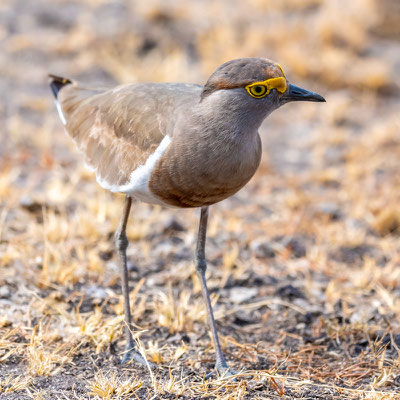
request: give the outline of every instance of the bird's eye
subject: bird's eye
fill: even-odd
[[[258,98],[263,97],[267,94],[267,87],[263,85],[256,85],[255,86],[251,86],[248,90],[251,96]]]
[[[272,89],[276,89],[280,93],[284,93],[287,89],[287,83],[286,78],[282,77],[277,77],[275,78],[271,78],[264,81],[256,82],[245,86],[245,88],[252,97],[257,98],[262,98],[268,95]]]

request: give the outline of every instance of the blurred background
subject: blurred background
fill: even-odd
[[[230,59],[244,57],[267,57],[279,63],[292,83],[319,93],[326,98],[327,104],[288,104],[271,115],[260,128],[264,152],[261,168],[248,186],[232,198],[212,207],[208,252],[211,290],[221,295],[216,310],[223,337],[233,336],[240,341],[264,342],[280,361],[309,343],[300,338],[294,345],[285,333],[302,336],[339,335],[347,344],[358,344],[369,361],[366,385],[394,388],[398,374],[381,381],[375,376],[388,366],[377,363],[376,353],[363,342],[366,335],[381,339],[389,331],[399,337],[400,301],[400,3],[395,0],[251,0],[247,1],[121,0],[0,0],[0,309],[0,325],[5,333],[14,332],[4,343],[0,374],[53,375],[72,361],[71,353],[52,360],[58,342],[48,332],[56,332],[63,344],[77,335],[95,355],[120,338],[121,319],[116,322],[111,317],[122,312],[116,261],[112,240],[121,212],[123,198],[100,189],[91,173],[84,169],[82,160],[58,118],[47,81],[47,73],[73,78],[87,84],[114,85],[127,82],[164,81],[204,83],[217,66]],[[135,322],[149,330],[147,336],[164,342],[169,331],[195,335],[196,343],[208,343],[205,325],[196,323],[204,317],[198,287],[190,265],[198,216],[196,210],[176,211],[140,204],[135,205],[129,230],[132,286],[140,280],[142,288],[136,298]],[[301,378],[328,362],[321,349],[307,368],[290,372]],[[274,308],[268,302],[236,315],[235,308],[254,299],[276,299]],[[190,317],[182,323],[172,310],[179,306],[167,292],[176,293]],[[108,304],[90,332],[84,323],[107,298]],[[182,362],[187,367],[199,368],[196,350],[188,348]],[[309,313],[306,323],[297,320],[296,312],[281,305],[287,300]],[[50,360],[48,369],[39,369],[32,355],[39,350]],[[263,324],[249,333],[229,330],[229,326],[251,326],[262,318]],[[151,347],[148,354],[162,354],[165,365],[172,357],[168,350]],[[241,348],[225,341],[234,360]],[[34,328],[40,320],[50,328],[44,333]],[[329,363],[337,375],[338,362],[334,357]],[[115,334],[104,337],[105,324]],[[247,362],[259,367],[260,360],[249,358]],[[291,365],[302,365],[300,354]],[[75,313],[78,302],[85,297],[82,307]],[[41,340],[31,342],[33,333]],[[339,346],[338,354],[349,352]]]
[[[54,161],[59,167],[65,153],[69,156],[70,141],[62,135],[47,84],[47,73],[65,75],[89,84],[114,85],[120,83],[150,81],[177,81],[203,83],[218,65],[232,58],[259,56],[277,61],[282,65],[290,81],[325,95],[329,100],[325,106],[298,104],[280,109],[263,125],[264,148],[270,157],[266,162],[279,169],[303,167],[318,163],[320,172],[326,167],[334,167],[348,156],[342,144],[350,142],[365,147],[369,153],[377,146],[371,139],[371,131],[395,132],[400,78],[399,24],[400,6],[396,0],[357,0],[350,2],[343,0],[288,0],[273,2],[260,0],[240,1],[120,1],[90,0],[86,1],[2,0],[0,7],[0,36],[1,44],[0,67],[2,138],[1,154],[4,168],[10,158],[23,157],[25,166],[38,167],[38,162]],[[314,140],[327,145],[310,156],[308,143]],[[370,177],[376,173],[376,165],[363,165],[364,173]]]

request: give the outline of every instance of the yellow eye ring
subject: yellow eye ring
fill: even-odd
[[[251,86],[247,89],[251,96],[252,96],[256,98],[260,98],[263,97],[269,93],[269,91],[265,85],[253,85],[255,86]]]
[[[246,86],[245,88],[252,97],[256,98],[260,98],[264,97],[269,94],[271,89],[276,89],[278,92],[283,93],[287,90],[287,80],[283,77],[278,77],[276,78],[271,78],[267,80],[253,83]]]

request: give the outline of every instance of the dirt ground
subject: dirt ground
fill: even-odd
[[[213,1],[1,0],[0,11],[0,399],[299,399],[400,399],[400,4],[395,0],[355,0]],[[211,207],[207,248],[208,278],[223,349],[231,366],[241,373],[238,379],[203,379],[213,367],[214,353],[205,319],[205,312],[192,262],[199,210],[171,210],[135,203],[128,230],[131,295],[136,339],[148,359],[160,366],[153,373],[138,365],[119,365],[123,345],[122,299],[113,237],[122,209],[123,197],[106,192],[98,186],[59,122],[47,83],[47,73],[61,74],[91,84],[109,85],[140,81],[177,81],[202,83],[221,62],[244,56],[264,56],[280,62],[290,82],[323,94],[328,103],[288,104],[270,116],[261,127],[264,155],[259,171],[246,188],[228,200]]]

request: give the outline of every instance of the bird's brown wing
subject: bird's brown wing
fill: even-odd
[[[127,183],[132,172],[146,161],[159,145],[165,135],[171,134],[180,107],[193,103],[200,96],[201,88],[195,85],[173,84],[129,84],[107,90],[82,88],[74,82],[62,88],[57,96],[66,124],[66,130],[76,143],[78,147],[85,155],[88,166],[95,170],[99,183],[103,182],[108,187],[119,187]]]

